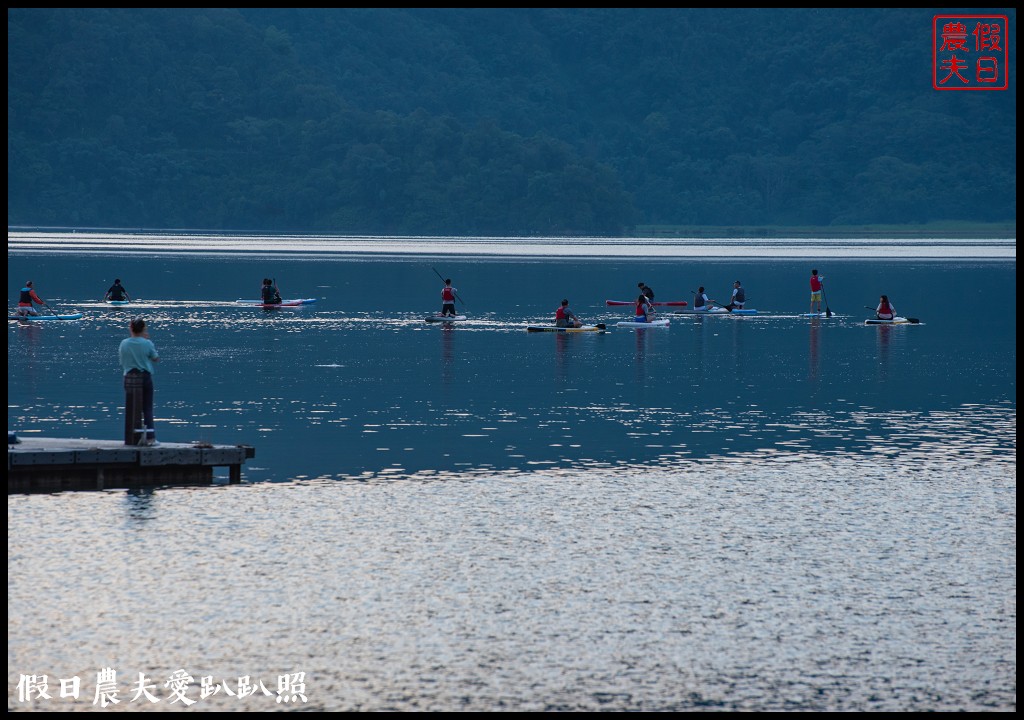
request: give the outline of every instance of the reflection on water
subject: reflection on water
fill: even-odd
[[[267,256],[349,259],[359,258],[376,259],[387,255],[432,257],[453,256],[458,258],[498,256],[531,258],[604,257],[636,258],[638,245],[643,245],[646,260],[687,257],[689,262],[711,257],[740,258],[877,258],[889,261],[910,258],[990,258],[1015,259],[1015,239],[935,239],[896,242],[890,239],[853,239],[795,242],[784,240],[748,238],[723,239],[683,238],[434,237],[362,237],[314,235],[220,235],[198,232],[171,235],[154,233],[42,232],[32,228],[7,233],[9,251],[79,255],[101,254],[122,255],[130,247],[133,254],[253,257],[257,253]]]
[[[651,338],[653,334],[645,330],[637,329],[633,329],[635,336],[635,374],[634,379],[637,384],[641,386],[646,383],[647,379],[646,364],[646,355],[648,342],[652,342]]]
[[[821,320],[818,318],[811,318],[809,324],[809,339],[808,362],[809,369],[808,378],[816,387],[819,378],[820,366]]]
[[[888,452],[829,454],[793,452],[673,464],[660,468],[616,466],[584,472],[556,469],[362,483],[327,480],[155,491],[152,497],[92,493],[9,497],[9,618],[27,620],[9,626],[9,708],[18,673],[81,674],[91,683],[99,667],[116,667],[125,701],[138,672],[161,680],[154,692],[167,703],[163,680],[182,667],[196,679],[188,693],[205,710],[274,710],[273,698],[213,696],[200,700],[199,677],[214,676],[218,682],[249,675],[272,684],[281,673],[304,671],[311,710],[697,710],[1010,710],[1015,706],[1015,489],[1011,461],[989,463],[978,447],[953,464],[921,449],[915,462],[897,462]],[[60,707],[89,708],[86,698]],[[944,419],[932,418],[938,436]]]
[[[877,334],[878,362],[880,375],[883,380],[888,378],[889,355],[890,345],[892,341],[892,326],[879,326],[876,328]]]
[[[570,374],[567,368],[568,359],[566,355],[569,343],[575,341],[575,337],[570,337],[569,333],[554,333],[555,351],[555,363],[556,377],[560,384],[564,382]]]
[[[435,360],[430,358],[430,362],[435,362],[439,365],[441,372],[441,386],[447,388],[456,380],[458,369],[456,359],[456,335],[459,329],[453,324],[442,324],[436,328],[440,335],[440,350],[439,357]],[[428,361],[425,357],[424,362]]]
[[[133,488],[125,491],[123,496],[125,505],[127,509],[127,518],[130,523],[141,527],[146,523],[153,521],[156,517],[156,491],[152,488]]]

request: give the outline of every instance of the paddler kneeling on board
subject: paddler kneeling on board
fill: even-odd
[[[46,303],[34,292],[33,283],[30,279],[20,290],[20,297],[16,312],[20,316],[38,316],[39,314],[33,306],[33,302],[46,307]]]
[[[894,320],[896,312],[895,309],[890,302],[887,295],[881,295],[879,304],[876,308],[876,319],[883,320]]]
[[[652,321],[655,310],[648,297],[644,292],[641,292],[636,302],[635,311],[635,317],[634,322],[641,323],[648,323]]]
[[[695,294],[692,311],[705,312],[709,310],[713,307],[713,301],[709,299],[705,292],[705,289],[702,285]]]
[[[264,277],[261,292],[262,303],[266,305],[275,305],[283,303],[282,298],[277,288],[272,279]]]
[[[130,302],[130,298],[126,290],[121,283],[120,279],[116,278],[113,285],[109,288],[104,297],[104,301],[126,302],[126,301]]]
[[[569,300],[563,299],[560,306],[556,311],[555,316],[555,327],[566,327],[579,328],[582,326],[582,322],[569,307]]]
[[[731,302],[725,307],[731,311],[734,309],[743,310],[745,305],[745,291],[739,280],[734,282],[733,286]]]

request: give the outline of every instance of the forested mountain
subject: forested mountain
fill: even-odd
[[[942,11],[894,9],[773,10],[757,9],[8,9],[8,224],[327,232],[343,234],[622,235],[639,224],[734,225],[795,225],[1016,220],[1015,10],[1009,16],[1010,87],[1007,91],[939,92],[932,88],[932,17]]]

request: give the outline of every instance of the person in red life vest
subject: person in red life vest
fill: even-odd
[[[890,303],[887,295],[880,295],[880,302],[876,309],[876,318],[882,320],[892,320],[895,316],[896,312],[894,307]]]
[[[20,297],[17,309],[17,314],[23,316],[31,315],[36,316],[39,314],[33,306],[33,303],[46,307],[46,303],[38,296],[34,290],[32,281],[27,281],[24,286],[20,289]]]
[[[646,294],[641,292],[636,302],[634,322],[650,322],[654,313],[654,308]]]
[[[812,269],[812,274],[810,279],[811,297],[810,308],[809,313],[821,313],[822,291],[822,281],[824,277],[818,275],[818,269]]]
[[[452,279],[445,279],[445,287],[441,290],[442,304],[441,315],[455,317],[456,315],[455,301],[457,291],[451,285]]]
[[[567,327],[578,328],[582,326],[582,322],[569,307],[569,300],[563,299],[560,306],[556,311],[555,316],[555,323],[556,327]]]

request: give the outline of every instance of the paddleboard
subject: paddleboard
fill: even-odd
[[[907,318],[898,316],[891,320],[875,319],[869,319],[865,320],[865,325],[892,325],[915,324],[920,324],[920,320],[917,318]]]
[[[655,301],[650,303],[655,306],[688,306],[688,301],[663,301],[665,302]],[[636,301],[622,301],[606,300],[606,306],[623,306],[634,305]]]
[[[622,327],[630,327],[642,329],[644,328],[663,327],[669,326],[669,319],[657,319],[649,322],[621,321],[616,323],[617,326]]]
[[[606,333],[608,328],[603,324],[587,326],[587,325],[578,328],[568,327],[560,327],[544,325],[543,326],[531,325],[527,326],[528,332],[585,333],[583,332]]]
[[[805,313],[801,315],[801,317],[810,318],[825,318],[830,316],[825,312],[821,312],[817,313]],[[836,313],[832,313],[832,316],[836,316]]]
[[[19,315],[9,316],[9,320],[28,321],[33,322],[63,320],[78,320],[83,318],[83,313],[73,313],[75,314],[53,315],[39,315],[35,316],[29,315]]]
[[[130,304],[130,301],[126,300],[107,300],[106,303],[113,306],[122,306]]]
[[[430,323],[446,323],[463,321],[467,320],[467,316],[463,315],[451,316],[431,315],[424,318],[424,321]]]
[[[758,315],[757,309],[735,309],[730,312],[726,309],[721,307],[714,307],[708,310],[700,310],[690,309],[673,311],[673,314],[698,315]]]
[[[279,304],[264,304],[262,300],[245,300],[241,299],[234,301],[239,304],[240,304],[264,307],[294,307],[294,306],[310,304],[317,302],[317,298],[307,298],[303,299],[287,299]]]

